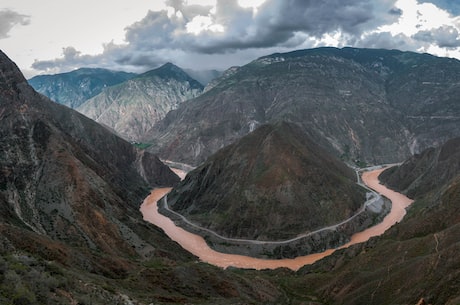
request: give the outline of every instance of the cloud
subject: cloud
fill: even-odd
[[[355,47],[370,48],[395,49],[405,51],[413,51],[418,49],[422,46],[416,43],[411,37],[401,33],[395,35],[389,32],[376,32],[369,34],[362,37],[358,40],[352,43]]]
[[[11,10],[5,9],[0,11],[0,39],[3,39],[9,37],[9,33],[12,28],[17,25],[26,25],[30,24],[30,17],[26,15],[23,15]]]
[[[441,26],[441,27],[434,29],[430,31],[424,30],[426,31],[420,31],[413,36],[414,39],[425,42],[431,44],[435,44],[439,46],[439,47],[452,49],[455,48],[460,47],[460,37],[458,29],[452,26]]]
[[[458,28],[452,25],[446,26],[433,25],[426,20],[425,11],[433,11],[434,4],[425,4],[422,8],[416,0],[324,0],[320,1],[308,0],[267,0],[255,8],[250,6],[241,7],[236,0],[216,0],[216,6],[190,4],[183,0],[167,0],[168,9],[160,11],[149,11],[143,19],[125,28],[125,42],[121,44],[109,43],[105,44],[103,53],[94,56],[84,55],[71,47],[64,49],[62,58],[45,61],[35,61],[33,68],[40,70],[62,69],[87,65],[142,71],[156,67],[165,62],[170,61],[187,68],[203,69],[216,68],[219,64],[222,68],[237,64],[242,64],[258,56],[295,49],[327,45],[385,48],[396,48],[404,50],[427,50],[430,44],[436,44],[442,48],[452,48],[459,47]],[[409,24],[412,32],[406,33],[397,29],[407,29]],[[442,17],[445,11],[436,10]],[[423,24],[419,29],[417,24]]]
[[[96,56],[87,55],[83,55],[73,47],[67,47],[62,50],[63,57],[58,59],[38,61],[37,59],[32,65],[32,68],[42,71],[46,71],[51,73],[55,73],[57,71],[66,71],[75,69],[83,66],[87,67],[95,65],[99,65],[102,55]]]

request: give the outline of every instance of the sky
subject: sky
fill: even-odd
[[[52,74],[66,72],[82,67],[96,67],[140,73],[157,67],[167,62],[171,62],[183,68],[199,70],[215,69],[224,70],[232,66],[245,64],[259,57],[277,52],[284,52],[321,46],[379,48],[430,53],[437,56],[460,58],[460,0],[163,0],[0,0],[0,49],[16,63],[27,78],[40,74]]]

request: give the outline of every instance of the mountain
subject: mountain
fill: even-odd
[[[135,76],[137,74],[118,71],[114,71],[98,68],[81,68],[74,71],[52,75],[38,75],[28,80],[29,84],[38,92],[48,97],[54,101],[72,108],[76,108],[90,98],[95,96],[101,92],[104,88],[118,84],[127,80]]]
[[[279,122],[272,125],[264,125],[232,144],[219,151],[188,175],[167,197],[169,207],[184,216],[193,223],[227,238],[247,239],[262,241],[280,241],[297,237],[306,232],[310,232],[342,222],[358,212],[366,200],[366,190],[356,184],[356,174],[353,170],[321,148],[296,125],[284,122]],[[314,238],[309,236],[282,247],[277,245],[271,249],[255,246],[249,252],[251,256],[266,255],[270,252],[278,257],[293,257],[340,245],[346,242],[352,234],[374,223],[376,214],[368,211],[361,213],[354,224],[351,220],[347,228],[340,228],[333,232],[322,233],[320,237]],[[226,243],[230,248],[231,241],[224,240],[218,250],[224,250]],[[251,246],[244,244],[245,255]],[[209,235],[204,229],[200,234]],[[211,244],[215,247],[217,242],[213,240]]]
[[[138,151],[129,143],[119,138],[89,119],[66,107],[52,102],[34,91],[7,57],[2,52],[0,63],[1,67],[0,92],[2,99],[0,107],[0,128],[1,142],[0,169],[1,167],[0,185],[1,219],[2,223],[13,223],[24,229],[81,247],[100,250],[122,256],[139,254],[144,251],[139,238],[127,222],[130,218],[135,222],[138,206],[152,186],[171,186],[178,182],[179,178],[154,156],[148,153]]]
[[[460,304],[459,278],[459,222],[460,182],[458,170],[458,138],[425,152],[421,151],[401,166],[388,172],[387,185],[401,183],[401,190],[413,193],[415,200],[404,219],[382,235],[367,242],[336,251],[330,256],[297,272],[284,269],[270,270],[245,270],[230,268],[225,270],[200,262],[173,242],[159,229],[143,221],[138,210],[140,201],[152,185],[171,185],[178,179],[161,165],[154,156],[144,153],[144,170],[139,166],[141,154],[124,141],[70,109],[54,103],[33,91],[15,65],[0,51],[0,304],[94,304],[326,304]],[[436,118],[422,120],[419,116],[418,122],[440,120]],[[411,169],[418,171],[416,175],[408,174]],[[157,164],[157,171],[148,168]]]
[[[306,266],[299,272],[298,279],[290,282],[291,287],[308,287],[323,297],[323,304],[458,304],[460,300],[459,280],[460,276],[459,268],[460,260],[457,254],[460,250],[460,170],[460,139],[456,138],[448,141],[441,146],[426,150],[404,162],[401,166],[384,171],[381,176],[382,183],[409,194],[416,199],[401,222],[395,225],[382,236],[346,250],[342,250],[313,266]]]
[[[367,163],[373,164],[400,161],[431,146],[440,144],[453,137],[460,135],[460,111],[457,98],[460,85],[460,61],[448,58],[441,58],[426,54],[388,50],[344,48],[318,48],[262,57],[242,67],[235,67],[208,86],[207,91],[189,103],[183,104],[176,110],[171,112],[145,136],[144,141],[154,143],[151,151],[158,153],[161,157],[197,165],[219,149],[252,131],[261,124],[283,120],[300,124],[303,130],[324,147],[344,160],[360,165]]]
[[[163,231],[143,220],[138,207],[153,186],[172,186],[180,180],[152,154],[136,150],[133,146],[86,117],[67,107],[57,104],[36,92],[29,85],[15,64],[0,51],[0,304],[10,305],[21,304],[35,305],[90,304],[96,305],[109,304],[234,304],[239,302],[260,303],[283,303],[287,300],[283,293],[269,278],[248,274],[247,278],[236,271],[227,271],[202,263],[168,238]]]
[[[200,94],[203,89],[203,85],[189,76],[180,68],[170,63],[167,63],[159,68],[147,72],[120,84],[112,87],[106,88],[103,92],[87,101],[77,108],[78,111],[98,122],[111,128],[121,136],[130,141],[138,141],[145,132],[151,129],[154,124],[165,116],[168,111],[178,108],[179,104]]]

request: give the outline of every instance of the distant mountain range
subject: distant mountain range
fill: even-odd
[[[102,92],[103,89],[123,82],[135,76],[137,74],[118,71],[114,71],[98,68],[82,68],[77,70],[65,73],[50,75],[38,75],[28,80],[29,84],[38,92],[48,97],[55,102],[65,105],[71,108],[76,108],[89,99]]]
[[[230,144],[262,124],[283,120],[300,124],[303,130],[324,147],[346,161],[358,165],[400,161],[428,147],[440,144],[453,137],[460,135],[460,110],[458,100],[460,85],[460,61],[448,58],[441,58],[429,55],[394,50],[318,48],[262,57],[244,66],[233,68],[211,83],[204,94],[172,111],[144,137],[144,141],[154,144],[150,149],[162,157],[197,165],[203,162],[217,150]]]
[[[37,76],[29,80],[30,84],[39,92],[60,103],[75,109],[92,119],[106,126],[125,139],[137,143],[156,122],[165,117],[166,113],[177,108],[180,103],[198,96],[202,91],[204,87],[201,83],[191,77],[180,68],[170,63],[168,63],[158,68],[138,75],[131,73],[108,71],[110,70],[84,68],[67,73],[52,75]],[[203,71],[199,72],[192,70],[188,71],[202,80],[206,81],[219,75],[219,71]]]
[[[170,63],[168,63],[158,68],[147,72],[137,76],[115,86],[106,88],[98,95],[88,100],[77,108],[77,110],[92,119],[104,125],[108,126],[125,139],[132,141],[138,141],[157,122],[163,118],[170,111],[177,108],[180,103],[198,96],[203,91],[203,85],[193,79],[180,68]]]

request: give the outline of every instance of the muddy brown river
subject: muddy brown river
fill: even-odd
[[[406,213],[406,209],[413,201],[405,196],[389,189],[379,183],[378,176],[385,169],[381,169],[362,173],[362,181],[369,187],[388,198],[392,201],[392,207],[390,213],[385,217],[381,223],[353,235],[348,243],[336,249],[329,249],[324,252],[306,255],[291,259],[263,259],[250,257],[241,255],[229,254],[218,252],[210,248],[201,236],[191,233],[175,225],[173,221],[167,217],[159,214],[157,207],[157,201],[170,191],[172,188],[164,188],[154,189],[151,193],[144,201],[140,209],[145,220],[163,229],[166,234],[173,240],[180,244],[184,249],[195,255],[202,261],[219,267],[226,268],[231,266],[240,268],[263,269],[275,269],[281,267],[285,267],[295,271],[305,265],[313,263],[333,253],[335,250],[348,247],[355,244],[367,241],[371,237],[380,235],[397,222],[401,221]],[[176,170],[176,173],[184,175]]]

